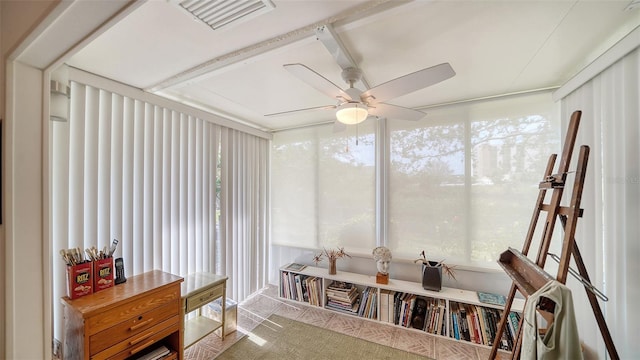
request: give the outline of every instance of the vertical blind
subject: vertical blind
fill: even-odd
[[[640,270],[640,222],[640,146],[638,141],[640,132],[640,50],[636,49],[562,100],[563,128],[567,127],[570,114],[577,109],[583,112],[576,145],[590,145],[590,155],[581,203],[584,210],[584,216],[578,223],[576,240],[593,284],[604,291],[609,298],[608,302],[599,304],[604,310],[606,321],[619,354],[622,359],[635,358],[640,352],[640,344],[636,339],[640,329],[640,314],[637,303],[640,293],[640,284],[636,277]],[[590,305],[580,283],[569,278],[568,283],[574,291],[574,299],[581,339],[603,359],[606,351]]]
[[[55,260],[52,268],[54,333],[58,339],[62,331],[62,314],[58,299],[66,294],[65,262],[56,254],[62,249],[78,247],[84,249],[94,246],[100,250],[117,238],[119,242],[114,257],[123,257],[127,277],[156,269],[183,276],[193,272],[208,271],[229,276],[228,296],[240,300],[266,284],[261,274],[266,273],[267,232],[266,228],[268,140],[217,125],[199,118],[146,102],[76,82],[71,82],[70,122],[53,122],[51,134],[51,230]]]
[[[230,292],[235,299],[243,299],[267,284],[269,264],[268,229],[269,220],[268,215],[268,173],[269,141],[233,129],[223,128],[221,137],[223,153],[222,160],[221,227],[222,239],[228,239],[220,244],[223,248],[217,252],[224,273],[233,274],[238,278],[232,282]]]

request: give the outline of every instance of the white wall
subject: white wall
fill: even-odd
[[[43,359],[49,348],[45,333],[42,259],[42,206],[41,181],[42,177],[41,144],[41,99],[42,71],[19,64],[11,65],[4,62],[10,54],[51,8],[53,1],[0,1],[0,46],[2,55],[0,81],[0,113],[3,119],[2,148],[2,211],[3,223],[0,227],[0,257],[4,266],[0,282],[0,357],[8,359]],[[14,82],[17,77],[21,81]]]
[[[44,336],[47,322],[44,317],[44,301],[43,257],[42,198],[42,71],[19,63],[8,65],[7,78],[7,109],[4,129],[6,134],[5,177],[4,176],[6,195],[4,200],[8,210],[5,217],[6,255],[6,336],[7,357],[13,359],[37,359],[44,358],[45,352]]]

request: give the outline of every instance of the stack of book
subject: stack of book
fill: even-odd
[[[367,287],[362,293],[362,298],[358,312],[358,316],[370,319],[377,319],[377,289],[375,288]]]
[[[380,292],[380,321],[393,324],[394,322],[394,304],[395,292],[391,290],[381,289]]]
[[[315,277],[308,277],[304,280],[304,284],[306,284],[306,288],[308,293],[308,301],[310,305],[317,306],[321,306],[320,299],[321,299],[320,295],[322,291],[320,291],[322,279]]]
[[[440,335],[446,334],[446,304],[444,299],[437,299],[426,297],[421,297],[411,293],[393,292],[381,292],[381,321],[392,323],[403,327],[419,329],[429,333]],[[385,315],[385,309],[387,309],[387,315]]]
[[[353,315],[357,315],[359,310],[360,298],[358,291],[354,284],[343,282],[334,281],[327,287],[325,291],[327,299],[326,308]]]
[[[441,299],[427,298],[427,313],[425,322],[423,330],[429,333],[439,335],[445,335],[446,331],[445,300]]]
[[[287,299],[305,302],[315,306],[321,306],[320,301],[320,293],[318,289],[320,289],[321,278],[299,274],[292,272],[287,272],[283,271],[281,274],[282,278],[282,285],[280,289],[280,296]]]
[[[394,301],[394,324],[405,327],[410,327],[412,316],[413,309],[416,301],[417,295],[409,293],[396,293]]]
[[[509,313],[507,326],[501,339],[495,339],[497,328],[503,312],[498,309],[454,302],[450,302],[450,337],[468,341],[489,346],[493,345],[494,341],[499,341],[499,348],[511,351],[513,347],[513,341],[517,333],[520,315],[514,312]]]

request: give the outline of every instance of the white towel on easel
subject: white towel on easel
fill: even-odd
[[[524,310],[521,356],[522,360],[561,359],[567,359],[578,360],[583,359],[573,304],[571,290],[556,280],[551,280],[528,298]],[[536,310],[540,297],[545,297],[555,302],[554,319],[552,324],[544,335],[538,335],[538,327]]]

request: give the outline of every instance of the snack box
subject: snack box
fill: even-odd
[[[88,295],[93,293],[93,262],[86,262],[72,266],[67,266],[67,291],[69,299],[75,299],[82,296]]]
[[[93,280],[94,293],[114,286],[113,259],[114,258],[107,258],[93,261]]]

